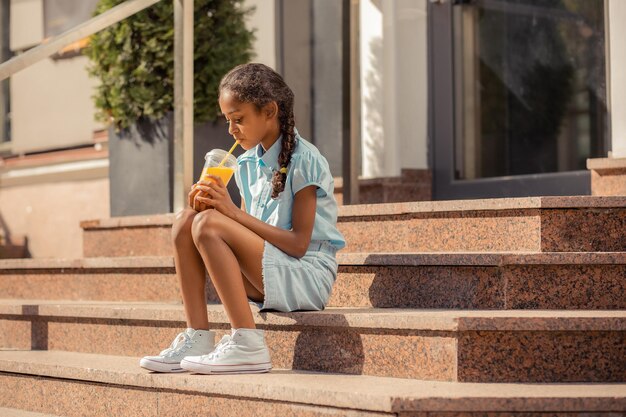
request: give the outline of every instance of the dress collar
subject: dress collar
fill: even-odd
[[[280,153],[282,145],[282,134],[266,152],[260,143],[256,146],[256,155],[260,165],[266,166],[276,170],[281,169],[278,165],[278,157]]]

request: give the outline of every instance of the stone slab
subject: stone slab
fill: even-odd
[[[586,162],[587,169],[594,170],[621,169],[626,169],[626,158],[589,158]]]
[[[542,197],[500,198],[468,200],[455,200],[420,202],[393,203],[366,205],[352,205],[339,207],[339,217],[407,214],[417,212],[447,212],[471,210],[475,211],[510,210],[528,208],[605,208],[609,207],[622,208],[626,207],[626,196],[610,197],[578,196],[546,196]],[[81,221],[80,225],[84,230],[92,229],[149,226],[171,226],[174,216],[173,212],[168,214],[117,217],[102,219],[94,219]]]
[[[287,313],[275,311],[261,311],[254,305],[250,304],[255,322],[261,326],[329,327],[371,329],[437,331],[597,331],[626,331],[626,311],[590,310],[586,311],[574,310],[570,311],[556,310],[473,310],[468,311],[456,310],[425,310],[398,308],[330,308],[320,311],[296,311]],[[80,318],[174,322],[185,322],[184,306],[175,303],[75,301],[28,300],[0,299],[0,316],[26,316]],[[228,318],[221,304],[208,304],[207,315],[209,322],[216,324],[229,324]]]
[[[213,395],[202,393],[191,393],[187,391],[163,389],[149,390],[140,388],[63,379],[29,377],[22,375],[0,373],[0,401],[24,408],[39,410],[53,410],[64,416],[82,417],[86,415],[108,417],[175,416],[207,416],[234,417],[260,415],[275,416],[283,415],[303,417],[355,417],[359,416],[372,417],[388,416],[392,414],[318,406],[279,401],[273,401]],[[6,416],[41,417],[53,415],[30,412],[22,412],[18,414],[7,414]],[[13,391],[18,391],[19,395],[9,395]]]
[[[626,196],[626,168],[622,168],[620,169],[610,169],[598,171],[592,169],[591,176],[591,191],[593,196]]]
[[[626,309],[626,252],[588,253],[435,253],[389,254],[346,253],[338,255],[339,273],[329,300],[328,307],[383,307],[480,309]],[[87,258],[75,260],[43,260],[37,259],[0,261],[0,292],[4,297],[11,298],[176,302],[182,302],[172,257],[116,257],[110,258]],[[219,302],[219,297],[207,276],[206,295],[208,302]]]
[[[359,179],[359,199],[361,204],[385,203],[417,201],[428,201],[432,200],[432,175],[430,170],[407,169],[403,169],[400,177],[388,177],[363,179]],[[334,196],[340,206],[343,202],[343,179],[339,177],[334,179],[335,185]]]
[[[551,252],[501,251],[499,252],[409,252],[396,253],[374,252],[341,252],[337,254],[337,260],[340,265],[375,266],[410,266],[431,265],[466,266],[470,265],[483,266],[562,264],[626,264],[626,253],[620,252]],[[108,257],[65,259],[60,258],[14,259],[0,260],[0,271],[14,270],[71,269],[113,269],[174,268],[174,261],[172,256],[130,256],[128,257]]]
[[[409,214],[392,214],[339,218],[338,227],[345,237],[347,244],[345,251],[358,252],[461,252],[480,251],[484,252],[503,251],[537,251],[541,246],[541,232],[540,228],[541,214],[537,208],[532,210],[515,210],[476,212],[471,213],[459,212],[416,212]]]
[[[469,331],[462,334],[458,340],[459,357],[458,380],[470,382],[546,382],[550,381],[567,382],[626,382],[626,332],[584,332],[551,332],[519,331],[515,332]]]
[[[338,225],[348,243],[345,252],[522,251],[626,251],[626,197],[565,196],[561,197],[541,197],[440,201],[342,206],[339,210]],[[173,255],[170,232],[174,214],[155,216],[137,216],[85,221],[80,224],[84,230],[84,253],[86,257],[115,256]],[[379,238],[370,239],[373,234]]]
[[[626,196],[626,158],[594,158],[592,159],[587,159],[587,168],[591,170],[591,187],[592,195],[597,196]]]
[[[541,215],[541,251],[548,252],[580,252],[603,251],[626,251],[626,208],[596,208],[592,209],[565,209],[549,210]]]
[[[148,372],[136,366],[138,358],[53,351],[0,351],[0,370],[5,381],[17,377],[7,373],[53,379],[88,383],[89,387],[108,386],[128,390],[135,387],[141,393],[157,393],[163,390],[216,397],[229,397],[268,401],[285,401],[292,404],[303,404],[372,412],[512,412],[582,412],[622,412],[626,407],[626,384],[487,384],[422,381],[358,375],[338,375],[273,369],[271,373],[252,375],[231,375],[161,374]]]
[[[621,358],[626,357],[626,312],[598,311],[561,312],[557,311],[428,311],[400,309],[329,309],[320,312],[266,313],[253,306],[255,324],[266,331],[266,338],[275,366],[281,368],[433,380],[486,382],[501,381],[555,382],[560,381],[599,382],[626,382],[626,366]],[[30,321],[33,325],[29,337],[43,349],[140,356],[159,353],[185,326],[182,306],[143,303],[119,304],[108,303],[82,304],[74,302],[20,305],[24,314],[16,314],[20,307],[17,301],[3,300],[0,304],[1,325],[13,325],[22,321]],[[217,340],[230,331],[229,321],[221,305],[212,305],[207,307],[210,326],[217,332]],[[3,338],[3,348],[26,348],[22,345],[13,345],[10,338]],[[517,348],[531,345],[533,349]]]

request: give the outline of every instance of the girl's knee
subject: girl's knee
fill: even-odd
[[[192,236],[196,244],[207,238],[213,238],[219,236],[220,226],[223,224],[224,216],[216,210],[210,209],[197,214],[193,219],[191,229]]]
[[[172,240],[175,245],[183,240],[186,240],[192,237],[191,231],[194,218],[198,213],[194,210],[190,208],[185,208],[176,213],[174,221],[172,227],[172,232],[171,234]]]

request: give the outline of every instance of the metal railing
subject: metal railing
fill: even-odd
[[[173,0],[174,8],[174,147],[174,173],[173,208],[175,212],[185,206],[187,193],[193,182],[193,15],[194,7],[193,0]],[[129,0],[63,33],[45,41],[40,45],[5,62],[0,64],[0,81],[53,55],[71,44],[96,33],[113,25],[163,0]]]

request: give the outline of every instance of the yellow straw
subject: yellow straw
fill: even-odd
[[[226,161],[228,158],[228,156],[230,156],[239,143],[239,141],[235,141],[235,142],[228,152],[228,153],[222,160],[218,166],[218,168],[223,166],[223,165]]]

